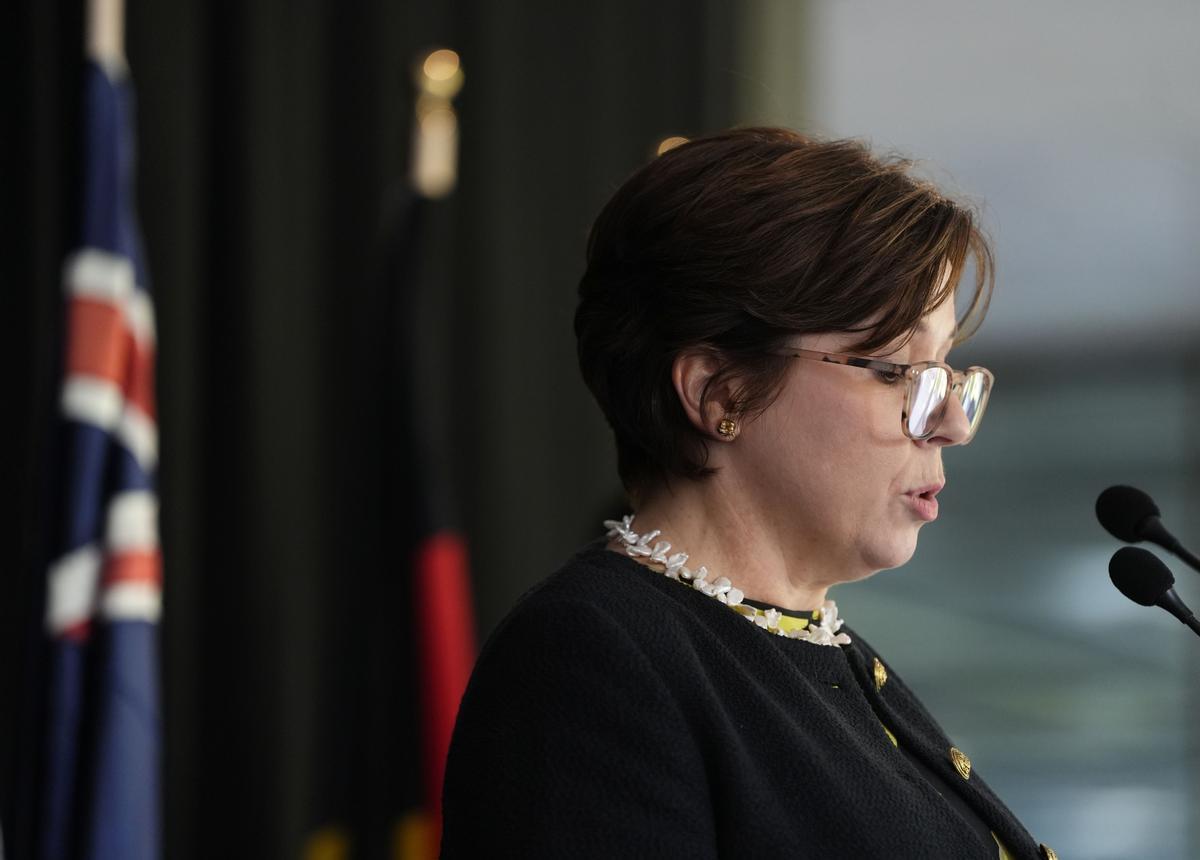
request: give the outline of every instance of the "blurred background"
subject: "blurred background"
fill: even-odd
[[[1036,837],[1069,858],[1195,857],[1200,835],[1200,642],[1164,612],[1134,606],[1108,584],[1107,560],[1118,544],[1095,523],[1094,498],[1108,484],[1129,483],[1151,492],[1183,543],[1200,547],[1200,101],[1200,5],[1166,0],[1139,3],[810,0],[546,2],[128,2],[124,45],[137,95],[137,201],[157,316],[158,488],[163,556],[162,674],[162,846],[167,857],[405,857],[405,822],[420,811],[421,731],[413,684],[423,617],[412,594],[413,550],[432,532],[456,534],[467,546],[470,592],[459,621],[481,641],[524,590],[548,574],[623,505],[609,432],[577,373],[571,322],[588,227],[609,195],[667,139],[743,124],[778,124],[919,157],[924,173],[980,208],[999,266],[988,323],[951,361],[992,367],[998,379],[985,426],[971,448],[949,452],[942,512],[909,565],[836,592],[843,615],[885,654]],[[11,856],[22,857],[37,754],[40,609],[53,536],[57,410],[63,351],[62,260],[79,243],[84,9],[79,2],[21,2],[5,31],[10,130],[4,137],[4,316],[15,392],[1,477],[19,512],[4,519],[9,561],[0,590],[0,819]],[[449,195],[415,204],[409,176],[417,99],[413,70],[434,47],[457,51],[466,81],[453,103],[460,142],[457,183]],[[1200,578],[1172,560],[1183,600],[1200,607]]]

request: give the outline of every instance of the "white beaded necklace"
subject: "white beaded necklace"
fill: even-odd
[[[780,625],[783,614],[775,608],[762,610],[744,603],[745,594],[724,577],[709,581],[710,574],[704,565],[693,571],[686,566],[688,555],[682,551],[670,554],[671,544],[664,540],[656,540],[661,534],[661,530],[653,530],[641,535],[632,530],[634,514],[624,515],[621,521],[604,520],[608,538],[618,538],[625,546],[626,553],[632,558],[645,560],[648,565],[661,570],[667,577],[683,584],[690,583],[692,588],[726,605],[756,625],[772,633],[820,645],[847,645],[852,641],[847,634],[838,632],[844,623],[839,617],[835,601],[825,600],[819,612],[819,625],[808,624],[805,628],[783,629]]]

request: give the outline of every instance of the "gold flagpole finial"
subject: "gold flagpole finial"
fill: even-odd
[[[417,93],[413,142],[412,171],[412,183],[417,192],[426,198],[439,198],[447,195],[455,187],[457,175],[458,135],[457,117],[451,101],[462,88],[464,77],[459,56],[455,51],[443,48],[432,51],[420,58],[414,74]]]
[[[441,98],[452,99],[457,95],[463,85],[463,74],[459,56],[455,51],[448,49],[437,49],[425,55],[419,65],[416,77],[417,87],[423,94],[427,93]]]

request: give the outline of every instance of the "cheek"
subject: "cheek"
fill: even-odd
[[[889,397],[887,389],[864,386],[854,389],[798,385],[787,399],[779,399],[748,434],[750,469],[749,480],[756,497],[776,512],[792,517],[811,545],[825,547],[832,557],[848,561],[846,570],[874,571],[896,567],[907,562],[915,550],[917,530],[899,495],[904,481],[910,479],[914,443],[902,434],[899,397]]]
[[[821,409],[814,412],[807,433],[820,461],[846,480],[878,486],[881,481],[891,480],[896,467],[903,462],[911,443],[900,431],[900,408],[891,409],[891,398],[882,395],[882,391],[870,391],[852,397],[828,398]]]
[[[771,420],[762,427],[760,475],[770,482],[783,481],[811,498],[826,517],[851,522],[884,502],[897,479],[911,442],[900,432],[900,408],[880,391],[861,391],[817,386],[799,387],[787,400],[777,401],[767,415]]]

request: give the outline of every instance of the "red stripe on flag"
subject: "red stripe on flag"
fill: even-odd
[[[476,657],[474,616],[468,581],[467,551],[463,539],[451,532],[440,532],[426,539],[417,551],[414,582],[421,701],[426,807],[435,826],[435,837],[440,835],[440,809],[445,762],[458,708]]]
[[[154,380],[155,349],[152,343],[139,341],[129,328],[120,309],[112,304],[86,297],[74,297],[69,301],[68,320],[67,372],[70,376],[81,375],[99,378],[113,383],[121,389],[127,402],[135,406],[152,420],[156,419]]]
[[[154,371],[155,351],[151,345],[138,343],[130,335],[128,371],[123,383],[126,400],[136,406],[152,420],[156,420],[156,411],[154,391]]]
[[[84,375],[98,377],[119,385],[123,383],[126,373],[127,355],[132,339],[126,327],[120,310],[111,304],[81,297],[70,299],[68,311],[67,375]]]
[[[161,584],[162,578],[162,565],[160,552],[156,550],[115,553],[106,560],[102,578],[102,585],[106,586],[126,582],[142,582]]]
[[[55,637],[81,643],[87,641],[91,632],[91,622],[89,618],[83,620],[64,628]]]

